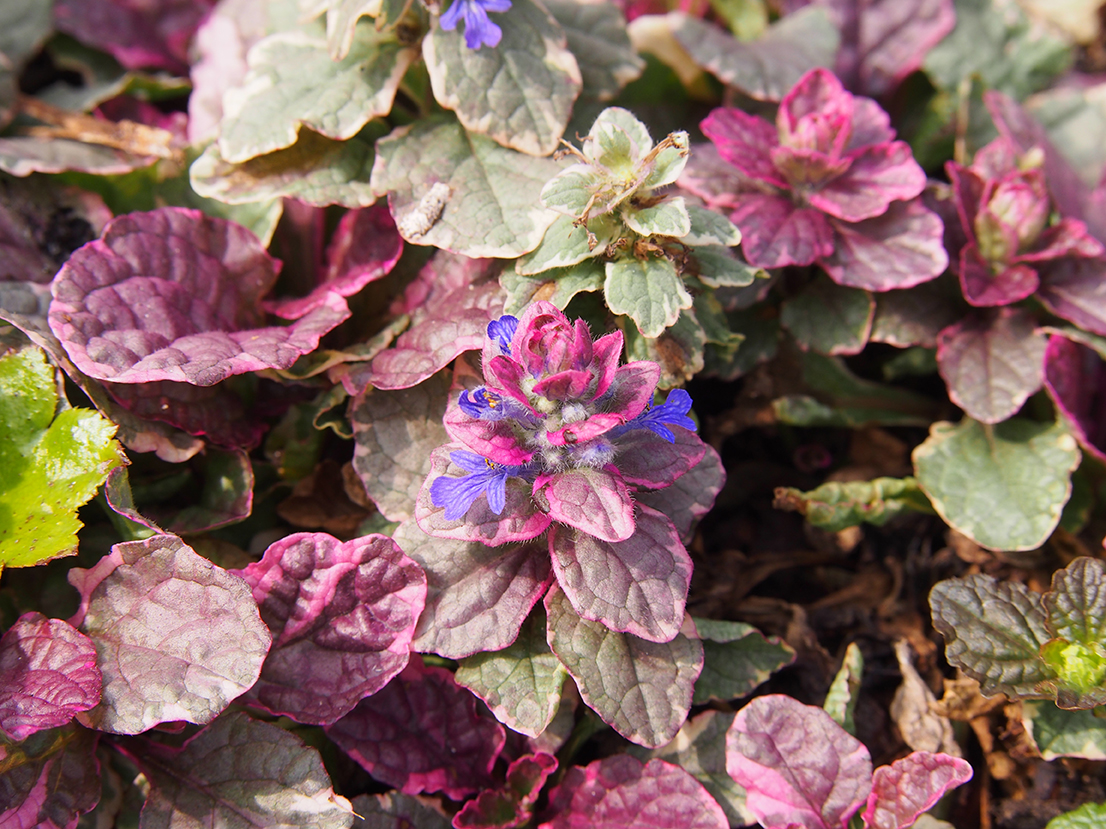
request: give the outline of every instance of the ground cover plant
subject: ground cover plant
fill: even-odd
[[[1097,1],[986,0],[0,0],[0,827],[240,827],[937,829],[1071,829],[1102,824],[1106,799],[1106,35]]]

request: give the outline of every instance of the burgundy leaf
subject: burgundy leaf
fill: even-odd
[[[916,751],[888,766],[882,766],[874,771],[872,787],[863,816],[866,829],[908,829],[913,826],[918,816],[927,811],[947,792],[971,779],[973,770],[965,760],[945,754]]]
[[[96,663],[96,652],[92,642],[65,621],[47,618],[36,611],[23,614],[0,639],[0,728],[13,740],[22,741],[38,731],[67,724],[77,713],[94,707],[100,701],[101,675]]]
[[[150,780],[150,790],[141,814],[141,826],[184,827],[256,827],[295,826],[316,829],[347,829],[352,819],[350,802],[334,793],[331,782],[317,750],[304,744],[299,737],[273,724],[256,721],[241,712],[230,712],[187,740],[180,749],[141,739],[128,739],[122,746]]]
[[[717,108],[701,124],[702,131],[713,143],[722,159],[728,162],[744,175],[752,179],[764,181],[783,187],[786,183],[770,160],[770,151],[779,146],[780,140],[776,127],[765,120],[733,108]]]
[[[95,754],[98,734],[75,726],[37,733],[16,747],[0,744],[0,766],[5,770],[0,776],[0,826],[10,829],[75,829],[81,815],[93,809],[101,797],[100,763]]]
[[[680,188],[688,191],[703,200],[708,207],[726,213],[740,202],[739,194],[757,191],[756,182],[742,173],[722,157],[717,147],[712,143],[694,144],[691,149],[685,166],[677,182]]]
[[[631,537],[634,531],[633,505],[626,485],[615,468],[609,465],[606,469],[576,468],[539,477],[534,486],[534,498],[548,505],[547,514],[552,520],[562,522],[606,541],[623,541]]]
[[[1032,295],[1038,288],[1039,280],[1037,271],[1024,264],[1015,265],[995,274],[988,263],[981,256],[976,245],[972,243],[965,246],[960,252],[959,275],[964,297],[972,306],[981,307],[1008,305]]]
[[[742,198],[729,217],[742,232],[742,250],[748,263],[756,267],[771,268],[789,265],[806,265],[830,256],[834,251],[834,237],[833,228],[822,213],[812,208],[799,208],[786,196],[766,195],[750,195]]]
[[[343,543],[324,533],[294,533],[270,545],[262,560],[234,573],[249,583],[263,619],[274,639],[257,683],[248,693],[249,699],[271,713],[285,715],[299,722],[327,726],[346,714],[363,698],[381,690],[407,663],[416,622],[425,602],[426,576],[389,537],[376,534]]]
[[[551,795],[550,810],[557,814],[550,820],[538,829],[726,829],[729,825],[721,808],[694,777],[679,767],[656,758],[646,763],[625,754],[618,754],[593,762],[585,767],[573,767]]]
[[[448,797],[458,799],[489,786],[491,769],[505,742],[505,730],[470,692],[456,684],[451,673],[445,669],[425,666],[416,657],[384,690],[364,700],[349,714],[326,729],[327,734],[348,754],[377,779],[407,794],[442,791]]]
[[[325,303],[329,292],[333,292],[345,297],[354,295],[371,282],[381,278],[392,270],[403,251],[403,242],[386,205],[380,204],[370,207],[348,211],[342,218],[330,242],[327,252],[327,270],[321,283],[305,297],[270,301],[264,307],[283,319],[298,319]]]
[[[650,641],[667,642],[675,637],[683,623],[685,603],[692,570],[691,560],[670,521],[663,514],[639,504],[635,511],[635,532],[628,540],[617,542],[603,541],[583,532],[555,524],[550,533],[550,552],[557,581],[574,608],[583,618],[603,624],[612,630],[629,633]]]
[[[665,514],[673,524],[685,544],[690,542],[695,523],[710,510],[725,481],[726,475],[719,455],[712,447],[706,446],[707,451],[698,464],[665,489],[652,492],[637,492],[636,503],[651,507]]]
[[[525,755],[511,762],[506,773],[506,784],[498,789],[481,792],[478,797],[466,803],[454,818],[452,824],[455,829],[514,829],[526,823],[530,817],[533,803],[537,799],[546,780],[557,768],[557,760],[549,753],[539,752],[531,755]]]
[[[408,555],[424,568],[428,580],[426,607],[418,621],[414,649],[459,659],[480,651],[498,651],[514,642],[525,619],[553,580],[546,541],[542,538],[526,544],[491,548],[480,543],[433,538],[423,533],[411,520],[396,529],[394,537]]]
[[[301,355],[316,349],[320,337],[350,316],[344,298],[330,292],[323,304],[290,326],[261,328],[260,301],[276,281],[277,265],[248,229],[189,209],[168,207],[119,217],[108,224],[101,239],[84,246],[70,258],[53,282],[49,324],[78,368],[97,379],[131,383],[171,380],[206,386],[236,374],[270,368],[287,368]]]
[[[747,806],[766,829],[841,829],[864,803],[871,789],[872,766],[868,750],[842,728],[821,708],[805,705],[788,696],[774,694],[757,698],[739,711],[727,735],[727,772],[747,790]]]
[[[1039,271],[1042,280],[1036,296],[1051,310],[1058,315],[1093,333],[1106,336],[1106,259],[1085,259],[1066,258],[1040,264]]]
[[[617,466],[624,480],[629,484],[651,489],[660,489],[668,486],[699,463],[708,451],[708,446],[693,432],[677,425],[670,429],[676,440],[670,443],[648,429],[633,429],[617,438]]]
[[[1050,335],[1045,355],[1044,386],[1057,407],[1070,423],[1074,434],[1083,448],[1106,464],[1106,414],[1103,396],[1106,392],[1106,363],[1096,351],[1059,334]]]
[[[920,194],[925,186],[925,175],[920,166],[913,159],[909,146],[903,142],[895,142],[865,147],[851,158],[851,164],[847,170],[809,197],[810,204],[841,220],[853,222],[882,215],[893,201],[910,199]]]
[[[102,704],[78,717],[82,723],[116,734],[137,734],[165,721],[208,723],[256,681],[271,641],[246,582],[202,558],[175,536],[157,535],[146,540],[118,544],[91,569],[72,568],[67,577],[82,596],[79,610],[70,621],[94,642],[103,679]]]
[[[916,199],[908,202],[894,202],[882,216],[855,223],[831,220],[835,236],[833,253],[819,262],[838,284],[876,291],[882,291],[912,287],[936,277],[944,271],[948,263],[948,257],[943,245],[943,226],[940,218]]]
[[[974,419],[986,423],[998,423],[1015,414],[1029,396],[1039,389],[1043,380],[1043,366],[1046,344],[1044,336],[1037,332],[1035,319],[1026,310],[1006,307],[986,314],[978,312],[943,330],[938,337],[937,361],[940,372],[948,386],[950,399]]]

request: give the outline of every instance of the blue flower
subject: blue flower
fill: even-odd
[[[430,494],[433,505],[445,508],[444,517],[448,522],[462,519],[480,494],[486,494],[489,507],[496,516],[501,515],[505,509],[506,491],[506,482],[509,477],[527,477],[533,472],[529,467],[497,464],[472,452],[458,450],[450,453],[452,462],[471,474],[459,477],[440,476],[430,485]]]
[[[511,341],[518,326],[519,321],[515,316],[505,315],[490,322],[487,327],[487,337],[496,342],[504,354],[509,354]]]
[[[494,48],[500,41],[502,32],[499,26],[491,22],[487,12],[505,12],[511,8],[511,0],[453,0],[452,6],[441,16],[440,24],[443,30],[453,31],[459,22],[463,17],[465,24],[464,36],[466,45],[469,49],[478,50],[483,44]]]
[[[674,389],[663,404],[649,408],[627,423],[610,431],[611,437],[617,437],[633,429],[646,428],[671,443],[675,443],[675,434],[664,424],[680,426],[695,432],[696,424],[687,414],[690,410],[692,403],[689,393],[682,389]]]

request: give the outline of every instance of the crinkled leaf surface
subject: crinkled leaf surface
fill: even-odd
[[[552,579],[547,543],[544,537],[524,544],[490,547],[478,542],[431,537],[422,532],[412,519],[397,528],[394,536],[404,551],[423,567],[428,580],[426,609],[419,620],[414,646],[416,650],[437,653],[450,658],[462,658],[481,651],[498,651],[514,642],[525,619]]]
[[[873,776],[872,788],[863,817],[866,829],[909,829],[920,814],[929,810],[948,791],[968,781],[972,776],[971,766],[962,759],[939,753],[916,751],[906,757],[876,769]]]
[[[1040,696],[1039,686],[1056,676],[1040,656],[1041,647],[1053,637],[1046,625],[1046,617],[1040,596],[1019,583],[998,581],[991,576],[976,574],[938,583],[930,593],[934,627],[945,637],[947,659],[981,684],[981,691],[988,696],[1003,692],[1013,695]]]
[[[1102,824],[1106,817],[1106,804],[1097,804],[1089,803],[1052,819],[1045,829],[1094,829]]]
[[[1071,493],[1070,474],[1079,463],[1080,455],[1075,439],[1062,423],[1044,424],[1014,418],[992,427],[966,418],[959,424],[935,422],[926,441],[913,450],[915,477],[937,512],[947,523],[986,548],[998,550],[1030,550],[1042,544],[1052,532]]]
[[[1070,641],[1091,645],[1101,642],[1106,628],[1106,569],[1101,562],[1082,555],[1063,569],[1054,572],[1052,588],[1045,596],[1044,603],[1049,619],[1049,628],[1055,635]]]
[[[837,532],[843,529],[865,523],[881,526],[893,518],[910,510],[928,511],[928,502],[921,492],[914,478],[879,478],[868,481],[828,482],[806,493],[794,488],[777,488],[775,495],[774,507],[799,512],[813,525],[829,532]]]
[[[703,458],[690,470],[679,477],[673,484],[660,490],[638,492],[635,497],[638,503],[651,507],[667,515],[686,544],[689,540],[695,523],[709,511],[725,480],[725,472],[718,454],[712,447],[707,446]]]
[[[421,569],[387,536],[372,534],[342,543],[326,533],[293,533],[268,547],[262,560],[236,572],[250,585],[262,617],[274,638],[257,684],[248,692],[248,699],[273,713],[286,715],[299,722],[327,726],[349,712],[361,699],[378,691],[407,665],[415,624],[425,602],[426,578]]]
[[[100,700],[101,675],[96,663],[96,651],[91,641],[63,620],[49,619],[37,612],[29,612],[22,615],[0,638],[0,729],[13,740],[22,741],[36,732],[66,724],[79,712],[93,708]]]
[[[287,368],[301,355],[315,349],[321,336],[350,316],[347,304],[338,294],[329,293],[323,305],[287,327],[264,327],[259,302],[276,281],[277,267],[253,234],[238,225],[183,208],[164,208],[118,217],[106,227],[102,238],[81,248],[69,260],[52,284],[50,325],[77,366],[92,377],[119,382],[179,381],[209,386],[229,376],[267,368]]]
[[[1047,340],[1037,329],[1033,315],[1023,309],[1005,307],[992,312],[978,312],[943,330],[938,337],[937,360],[940,371],[948,386],[950,399],[964,410],[968,416],[984,423],[998,423],[1015,414],[1026,400],[1041,387],[1044,373],[1044,359]]]
[[[228,90],[223,99],[223,118],[218,142],[220,157],[232,165],[294,145],[302,125],[330,139],[350,140],[374,117],[388,115],[398,83],[415,56],[414,50],[400,44],[392,33],[377,33],[369,21],[359,26],[351,51],[341,61],[332,60],[323,37],[318,32],[298,30],[274,34],[253,45],[248,54],[249,71],[241,86]]]
[[[80,722],[116,734],[136,734],[160,723],[178,720],[203,724],[209,722],[256,682],[272,639],[245,582],[201,557],[175,536],[157,535],[144,541],[119,543],[91,569],[72,568],[67,577],[81,595],[81,607],[71,621],[94,642],[103,679],[102,704],[80,716]]]
[[[473,654],[462,661],[455,675],[457,683],[467,688],[483,700],[498,719],[514,731],[534,738],[545,731],[554,718],[561,700],[561,691],[568,674],[547,644],[544,614],[534,613],[523,625],[517,639],[504,649]]]
[[[789,696],[769,695],[755,699],[739,711],[727,735],[727,768],[731,776],[746,789],[746,804],[761,824],[772,829],[796,826],[805,829],[822,829],[843,826],[865,801],[871,789],[872,765],[867,748],[835,723],[822,708],[804,705]]]
[[[567,46],[577,61],[582,81],[581,96],[602,101],[615,97],[624,86],[641,75],[645,64],[630,42],[623,13],[618,5],[606,2],[582,4],[565,0],[551,0],[544,4],[563,29],[567,38]]]
[[[430,471],[430,452],[450,439],[441,421],[445,413],[450,383],[449,373],[443,372],[414,387],[394,391],[369,389],[352,401],[349,411],[355,441],[353,465],[368,493],[384,516],[391,521],[405,521],[413,516],[416,497]]]
[[[239,711],[220,717],[177,749],[137,739],[126,742],[126,748],[150,780],[150,792],[141,814],[141,826],[192,829],[208,826],[258,827],[293,826],[309,829],[346,829],[354,822],[349,801],[335,793],[317,750],[304,744],[297,736],[275,725],[253,720]]]
[[[585,767],[572,767],[551,796],[550,809],[558,812],[553,819],[541,825],[540,829],[645,829],[649,827],[678,827],[689,829],[726,829],[728,823],[721,808],[697,780],[686,771],[661,759],[651,759],[646,764],[629,755],[621,754],[595,761]]]
[[[631,317],[644,337],[658,337],[679,319],[681,309],[691,308],[692,299],[673,263],[665,258],[650,258],[639,260],[633,256],[607,263],[604,288],[607,304],[612,312],[625,314]]]
[[[872,326],[876,303],[870,292],[838,285],[828,278],[820,277],[808,285],[796,296],[786,301],[781,308],[780,320],[804,349],[812,349],[821,353],[849,355],[859,353],[867,343]]]
[[[67,409],[54,416],[59,401],[54,372],[39,349],[29,348],[0,357],[0,566],[29,566],[76,551],[76,534],[81,525],[75,510],[91,499],[112,468],[126,462],[120,447],[112,438],[116,427],[95,411],[84,409]]]
[[[777,637],[766,637],[753,626],[743,623],[695,618],[694,622],[704,648],[704,667],[695,685],[693,704],[700,705],[714,699],[722,702],[745,696],[778,670],[795,660],[795,651]]]
[[[668,642],[676,636],[683,622],[685,603],[692,570],[691,560],[670,521],[663,514],[639,504],[635,510],[634,535],[621,542],[604,541],[582,531],[556,524],[550,529],[549,544],[553,567],[559,585],[575,609],[583,618],[600,623],[614,631],[626,632],[654,642]]]
[[[455,111],[462,125],[471,132],[485,135],[503,145],[534,156],[547,156],[557,147],[582,86],[580,71],[572,53],[566,46],[566,37],[557,20],[543,6],[530,0],[514,0],[509,14],[495,18],[502,31],[502,39],[495,48],[469,49],[460,27],[448,32],[436,25],[423,41],[423,53],[436,100],[445,108]]]
[[[335,204],[355,208],[372,205],[377,199],[369,182],[374,161],[374,121],[359,135],[345,141],[332,140],[306,128],[300,129],[296,143],[289,147],[235,165],[221,158],[217,143],[212,143],[191,166],[189,172],[191,187],[201,196],[230,204],[245,204],[283,197],[294,198],[316,206]]]
[[[809,7],[784,17],[773,25],[756,41],[740,43],[717,27],[690,16],[672,14],[669,18],[674,36],[698,64],[727,84],[758,100],[779,101],[807,71],[816,67],[832,65],[841,38],[824,8]]]
[[[469,691],[457,685],[449,671],[441,668],[424,667],[416,657],[384,690],[364,700],[348,715],[326,729],[327,734],[374,777],[406,794],[441,791],[454,800],[491,785],[490,771],[505,742],[505,731]]]
[[[408,240],[475,257],[516,257],[536,247],[557,214],[541,206],[540,190],[561,168],[551,159],[533,157],[508,149],[483,136],[467,132],[453,117],[443,116],[422,119],[411,127],[401,127],[377,144],[377,159],[373,165],[372,186],[375,192],[389,195],[389,205],[402,230],[417,214],[430,227]],[[449,193],[442,204],[426,200],[438,183]]]
[[[686,717],[690,707],[695,682],[703,666],[703,650],[700,642],[681,633],[668,643],[654,643],[629,634],[615,632],[598,623],[585,620],[576,613],[562,591],[554,586],[544,599],[548,620],[548,640],[551,648],[573,677],[585,702],[597,712],[604,721],[629,740],[648,747],[663,745],[673,738]]]
[[[98,735],[94,732],[74,726],[37,733],[16,747],[0,746],[0,759],[6,771],[0,776],[0,825],[17,829],[74,829],[80,816],[94,808],[101,796],[100,763],[95,754]]]
[[[1052,701],[1023,700],[1021,706],[1023,726],[1036,744],[1044,760],[1049,761],[1062,757],[1076,757],[1091,760],[1106,760],[1106,720],[1096,716],[1092,710],[1066,710],[1058,708]]]
[[[429,829],[450,829],[451,823],[449,818],[433,805],[433,801],[394,791],[385,794],[371,795],[361,795],[353,799],[352,806],[359,819],[355,819],[354,826],[360,829]]]

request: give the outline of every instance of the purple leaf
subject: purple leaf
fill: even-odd
[[[141,739],[128,740],[124,747],[150,780],[150,790],[141,814],[141,826],[219,826],[252,827],[299,826],[315,829],[346,829],[351,823],[351,806],[346,799],[335,794],[317,749],[304,744],[299,737],[276,725],[253,720],[241,712],[230,712],[187,740],[180,749]]]
[[[993,272],[988,262],[982,258],[976,245],[972,243],[961,249],[959,265],[959,276],[964,297],[972,306],[985,307],[1013,304],[1031,295],[1038,289],[1039,280],[1037,271],[1024,264],[1017,264],[1003,270],[997,274]]]
[[[49,322],[77,367],[96,379],[133,383],[170,380],[206,386],[236,374],[270,368],[288,368],[299,356],[315,349],[321,336],[350,316],[344,299],[330,292],[322,305],[290,326],[261,328],[260,301],[276,281],[277,267],[253,234],[241,226],[188,209],[169,207],[117,217],[105,229],[103,237],[75,252],[54,280]]]
[[[920,815],[932,808],[944,794],[971,779],[973,770],[965,760],[942,753],[931,753],[927,751],[915,751],[906,757],[875,770],[871,790],[863,816],[866,829],[909,829]]]
[[[98,737],[96,733],[74,726],[39,733],[16,746],[0,744],[0,766],[5,770],[0,776],[0,826],[10,829],[75,829],[81,815],[94,809],[101,796],[100,764],[95,752]]]
[[[835,235],[834,252],[820,262],[837,284],[877,291],[907,288],[923,283],[941,274],[949,262],[943,243],[943,226],[940,218],[915,199],[908,202],[894,202],[882,216],[855,223],[831,221]]]
[[[1041,281],[1037,296],[1051,311],[1084,329],[1100,335],[1106,335],[1106,259],[1086,259],[1065,258],[1040,264],[1039,270]]]
[[[1106,390],[1106,364],[1096,351],[1062,335],[1053,334],[1049,339],[1045,355],[1044,385],[1055,405],[1071,424],[1073,433],[1083,448],[1102,462],[1106,464],[1106,415],[1103,411],[1103,394]]]
[[[332,292],[347,297],[357,294],[365,286],[389,273],[395,265],[403,251],[403,241],[385,204],[379,204],[371,207],[348,211],[342,218],[327,248],[327,268],[322,281],[306,297],[275,300],[265,303],[266,309],[284,319],[298,319],[326,303],[328,294]]]
[[[430,459],[433,450],[450,439],[441,422],[445,413],[450,383],[449,372],[442,372],[411,388],[393,391],[368,389],[353,400],[348,410],[355,441],[353,465],[366,490],[388,521],[405,521],[413,516],[418,493],[431,470]]]
[[[425,667],[417,657],[384,690],[364,700],[348,715],[326,729],[328,736],[378,780],[394,787],[405,794],[440,791],[450,798],[460,799],[491,784],[490,771],[505,742],[505,732],[471,693],[456,684],[451,673],[443,668]]]
[[[646,763],[625,754],[618,754],[593,762],[585,767],[573,767],[551,795],[550,810],[557,812],[553,819],[540,825],[539,829],[726,829],[729,825],[721,808],[694,777],[679,767],[656,758]]]
[[[70,622],[93,640],[103,678],[102,704],[78,717],[81,722],[110,733],[137,734],[165,721],[210,722],[233,700],[256,682],[271,640],[246,583],[196,554],[176,536],[160,535],[141,541],[118,544],[91,569],[72,568],[67,577],[81,595],[81,606]]]
[[[619,542],[602,541],[584,532],[555,525],[550,533],[550,552],[557,581],[576,611],[585,619],[600,623],[614,631],[626,632],[650,641],[667,643],[676,636],[683,622],[685,603],[692,570],[691,560],[671,523],[663,514],[640,504],[635,511],[635,532],[629,539]]]
[[[66,724],[79,712],[92,708],[100,701],[101,675],[96,663],[96,651],[93,642],[62,620],[47,618],[36,611],[22,615],[0,638],[0,727],[12,740],[23,741],[36,732]]]
[[[726,475],[719,455],[712,447],[706,446],[707,451],[697,465],[666,488],[655,492],[640,492],[635,495],[637,503],[651,507],[665,514],[674,525],[685,544],[690,542],[694,524],[713,507],[715,497],[723,487]]]
[[[781,144],[776,126],[763,119],[734,108],[717,108],[701,124],[702,131],[714,144],[720,157],[735,167],[742,174],[750,179],[764,181],[782,187],[786,186],[786,181],[780,176],[770,158],[770,152]]]
[[[650,489],[661,489],[669,486],[701,461],[709,448],[694,432],[676,425],[671,431],[676,440],[670,443],[649,429],[637,428],[620,435],[617,440],[617,466],[624,481],[629,484]]]
[[[605,541],[617,542],[627,540],[634,532],[633,507],[629,492],[618,471],[611,465],[604,469],[576,468],[539,477],[534,486],[534,497],[548,506],[548,518],[567,524]]]
[[[788,197],[773,195],[751,195],[743,198],[728,216],[742,232],[742,250],[748,263],[756,267],[771,268],[794,264],[807,265],[830,256],[834,251],[834,235],[833,228],[822,213],[812,208],[799,208]]]
[[[557,768],[557,760],[549,753],[540,752],[530,755],[525,755],[511,762],[506,773],[506,784],[498,789],[481,792],[478,797],[466,803],[454,818],[452,824],[455,829],[514,829],[526,823],[530,818],[533,804],[546,780]]]
[[[324,533],[294,533],[271,545],[260,560],[235,573],[249,583],[263,619],[274,639],[257,683],[248,693],[248,699],[267,710],[307,724],[328,725],[345,715],[363,698],[379,691],[407,664],[416,621],[425,604],[426,578],[422,571],[389,537],[373,534],[343,543]]]
[[[514,642],[525,619],[553,579],[546,541],[542,539],[516,546],[490,547],[480,543],[433,538],[423,533],[411,520],[396,529],[394,537],[406,553],[424,569],[427,579],[426,608],[418,621],[414,649],[458,659],[480,651],[498,651]]]
[[[431,491],[434,483],[443,478],[465,478],[467,471],[456,465],[451,454],[465,448],[458,444],[448,444],[434,450],[430,459],[431,470],[416,499],[415,518],[421,530],[436,537],[476,542],[492,546],[532,539],[542,534],[550,524],[551,516],[540,510],[533,499],[531,482],[522,477],[508,477],[505,483],[505,502],[499,514],[490,505],[486,494],[480,494],[461,517],[451,520],[445,518],[447,506],[436,506]]]
[[[633,742],[652,748],[666,744],[675,736],[690,710],[694,685],[703,667],[703,648],[699,640],[680,633],[671,642],[655,643],[629,634],[612,631],[601,624],[583,619],[575,612],[563,591],[554,586],[547,594],[544,602],[548,617],[547,634],[549,645],[573,678],[583,700],[620,734]]]
[[[950,399],[976,421],[993,424],[1003,421],[1017,412],[1028,397],[1042,386],[1046,338],[1037,332],[1035,318],[1024,309],[1004,307],[990,313],[974,313],[958,323],[943,330],[938,337],[937,361],[940,372],[948,386]]]
[[[709,208],[726,213],[740,202],[736,194],[756,192],[756,182],[743,174],[734,166],[722,158],[717,146],[711,142],[692,145],[685,167],[678,179],[678,187],[699,197]]]
[[[847,171],[836,177],[824,187],[810,195],[808,203],[830,215],[849,223],[883,215],[892,201],[912,199],[924,190],[926,180],[924,172],[913,158],[909,146],[904,142],[895,142],[865,147],[851,158],[852,162]]]
[[[266,427],[259,419],[248,417],[242,399],[225,385],[201,386],[165,381],[137,384],[103,383],[112,398],[131,413],[148,420],[164,422],[192,435],[203,436],[217,446],[250,450],[259,446]]]
[[[841,829],[864,803],[871,789],[872,766],[868,750],[842,728],[821,708],[805,705],[786,695],[769,695],[755,699],[739,711],[727,735],[727,769],[734,780],[747,789],[746,805],[766,829]]]
[[[139,2],[135,0],[57,0],[54,7],[55,24],[58,29],[90,45],[109,53],[128,69],[161,69],[178,74],[186,74],[188,65],[188,46],[193,34],[207,12],[215,5],[214,0],[165,0],[155,3]]]

